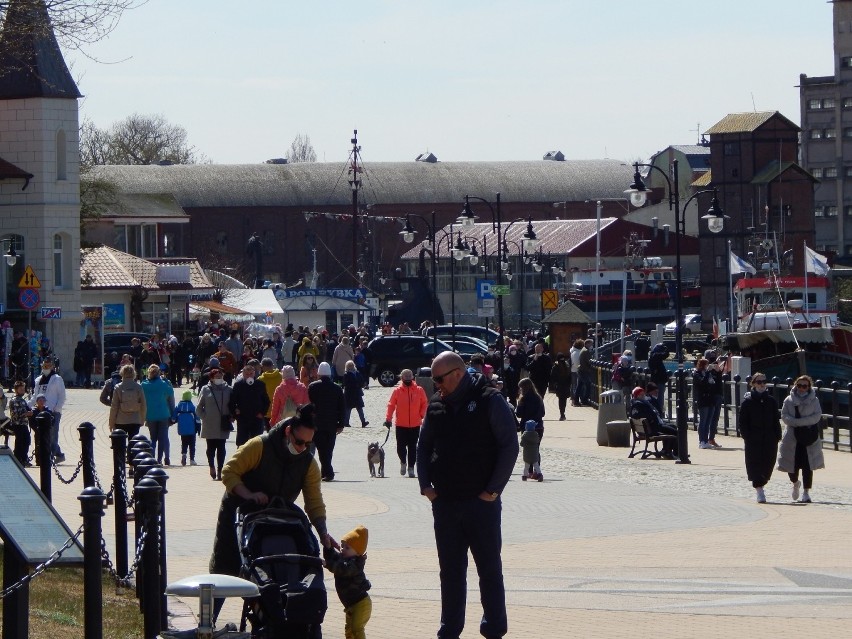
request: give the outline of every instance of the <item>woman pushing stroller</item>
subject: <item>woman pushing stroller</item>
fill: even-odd
[[[241,562],[235,522],[237,507],[246,502],[252,502],[259,506],[266,506],[274,496],[289,502],[294,502],[300,493],[304,496],[305,513],[319,536],[323,547],[339,548],[338,544],[328,533],[326,527],[326,510],[321,491],[321,477],[318,463],[309,451],[309,446],[314,437],[313,404],[300,407],[296,415],[273,427],[266,433],[251,439],[238,449],[222,468],[222,481],[226,490],[219,511],[212,554],[209,567],[211,573],[239,576]],[[216,613],[221,609],[222,600],[217,600]]]

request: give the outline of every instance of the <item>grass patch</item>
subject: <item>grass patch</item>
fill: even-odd
[[[84,639],[84,615],[83,572],[82,568],[59,567],[50,569],[30,583],[29,635],[31,639]],[[133,589],[122,589],[117,593],[113,579],[105,574],[102,580],[103,635],[104,639],[138,639],[144,635],[143,618]]]

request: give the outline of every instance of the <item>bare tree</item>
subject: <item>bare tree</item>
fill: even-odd
[[[16,5],[26,13],[42,10],[42,6],[46,8],[51,20],[53,30],[59,42],[70,49],[80,49],[87,45],[101,40],[115,29],[124,12],[145,4],[148,0],[16,0],[0,0],[0,20],[6,21],[7,44],[13,43],[22,36],[30,34],[33,27],[31,21],[20,22],[14,19],[6,20],[8,10]],[[50,28],[49,24],[42,27]]]
[[[188,133],[182,126],[170,123],[161,115],[146,115],[134,114],[123,120],[115,123],[108,129],[100,129],[89,121],[84,121],[80,133],[81,163],[86,166],[107,164],[116,165],[142,165],[162,163],[185,164],[193,164],[205,160],[204,156],[188,143]]]
[[[316,153],[311,143],[310,138],[307,134],[298,134],[291,144],[288,153],[288,163],[316,162],[317,157]]]

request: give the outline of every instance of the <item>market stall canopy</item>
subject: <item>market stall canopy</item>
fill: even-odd
[[[264,288],[262,289],[229,289],[224,291],[223,296],[223,303],[237,307],[254,316],[260,318],[265,317],[268,313],[272,313],[273,317],[283,315],[280,303],[276,298],[273,291],[269,289]]]
[[[250,321],[254,319],[253,315],[246,310],[211,300],[209,301],[194,301],[189,306],[189,311],[190,317],[196,318],[199,316],[209,316],[211,312],[219,314],[222,319],[230,321]]]

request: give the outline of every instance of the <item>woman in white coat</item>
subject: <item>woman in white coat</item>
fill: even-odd
[[[822,415],[822,410],[810,377],[805,375],[798,377],[788,397],[784,400],[781,412],[781,420],[786,426],[779,451],[778,469],[788,474],[793,485],[792,492],[792,501],[811,502],[810,492],[813,480],[813,471],[824,468],[824,458],[819,428]],[[802,470],[802,481],[799,480],[799,470]]]
[[[209,370],[209,383],[201,389],[196,410],[201,419],[201,429],[200,436],[207,441],[206,454],[211,478],[216,481],[220,481],[225,458],[225,450],[226,442],[233,430],[232,417],[229,412],[229,402],[232,388],[225,383],[221,369],[214,368]],[[228,429],[224,428],[225,423],[229,425]]]

